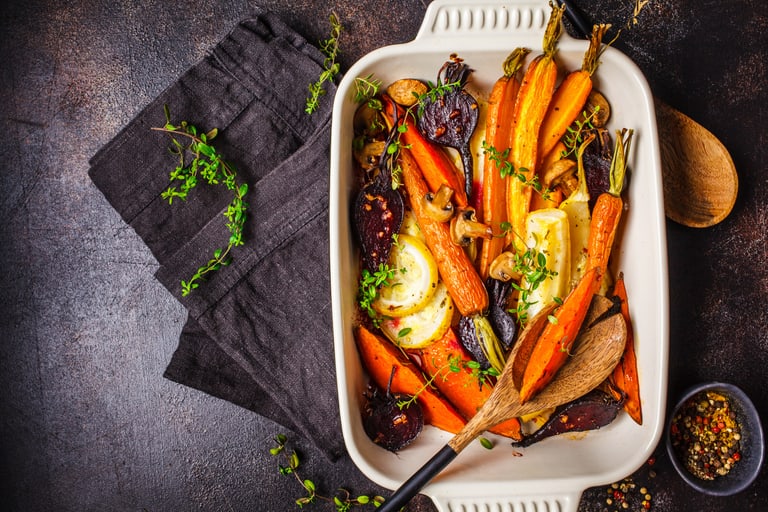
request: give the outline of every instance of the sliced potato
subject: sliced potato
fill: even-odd
[[[424,242],[413,236],[400,234],[392,248],[389,261],[390,268],[394,269],[393,277],[389,281],[389,285],[380,287],[377,299],[372,303],[373,309],[383,316],[390,317],[402,317],[413,313],[424,307],[432,297],[437,286],[439,276],[436,261]]]
[[[404,349],[411,349],[422,348],[442,337],[450,326],[454,310],[453,303],[446,287],[443,283],[439,282],[432,297],[425,307],[410,315],[398,318],[392,318],[384,321],[381,325],[382,332],[394,343]]]

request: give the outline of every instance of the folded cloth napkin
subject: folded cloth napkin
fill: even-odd
[[[188,309],[188,319],[164,376],[252,410],[310,439],[333,460],[344,453],[338,410],[330,313],[328,242],[328,184],[331,104],[335,88],[331,83],[318,111],[309,116],[304,111],[309,86],[322,73],[324,55],[270,12],[257,11],[254,17],[243,21],[202,59],[156,98],[91,159],[90,177],[113,207],[145,242],[160,265],[155,277]],[[193,293],[182,297],[180,281],[191,277],[229,238],[224,213],[232,195],[223,187],[196,186],[186,202],[176,201],[171,205],[160,194],[170,186],[169,174],[177,160],[169,151],[169,135],[150,129],[165,124],[164,105],[168,106],[173,122],[184,120],[206,131],[217,127],[216,148],[237,170],[238,181],[249,184],[247,219],[244,231],[245,245],[233,249],[231,264],[213,273]]]

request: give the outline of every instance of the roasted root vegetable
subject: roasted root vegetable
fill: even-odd
[[[459,412],[448,402],[429,387],[420,370],[396,347],[388,341],[376,335],[363,326],[358,326],[355,331],[355,339],[363,365],[374,384],[381,389],[390,389],[391,393],[415,396],[422,409],[425,422],[448,432],[456,433],[463,427],[466,422]]]
[[[518,73],[529,50],[519,47],[511,53],[505,61],[503,67],[504,74],[495,82],[488,101],[485,132],[485,141],[487,146],[484,157],[482,188],[482,221],[492,228],[493,237],[483,241],[478,264],[479,273],[483,279],[488,278],[491,262],[503,251],[505,244],[505,235],[503,226],[507,219],[506,208],[506,188],[502,174],[506,161],[503,156],[508,153],[508,147],[514,107],[520,84]]]
[[[486,288],[488,292],[490,302],[488,312],[488,318],[494,331],[498,336],[501,344],[505,352],[511,348],[515,341],[518,331],[516,322],[514,317],[509,311],[507,304],[507,298],[511,290],[511,286],[509,282],[500,281],[489,277],[486,281]]]
[[[478,364],[461,345],[453,329],[449,329],[443,337],[434,343],[418,352],[424,372],[433,379],[433,382],[437,389],[469,420],[487,400],[492,390],[492,378],[487,377],[480,369]],[[489,430],[494,433],[515,439],[521,439],[520,422],[516,419],[510,419]]]
[[[446,223],[437,221],[429,217],[420,199],[430,192],[416,162],[408,148],[403,148],[399,151],[404,186],[407,191],[411,208],[427,244],[437,263],[440,277],[445,284],[457,308],[462,315],[469,316],[482,312],[488,307],[488,296],[484,285],[467,254],[462,247],[453,243],[451,239],[450,226]]]
[[[363,413],[363,428],[370,439],[375,443],[392,452],[396,452],[410,444],[420,433],[424,425],[424,417],[422,409],[418,402],[412,400],[413,396],[401,394],[392,394],[388,385],[386,392],[374,386],[370,386],[366,396],[366,401]],[[394,375],[394,368],[390,380]]]
[[[499,374],[502,372],[506,362],[506,357],[503,346],[492,327],[488,317],[477,314],[473,315],[461,317],[458,324],[459,337],[462,344],[473,356],[481,365],[483,369],[493,368]]]
[[[430,299],[422,308],[406,316],[393,318],[385,318],[380,325],[382,332],[396,345],[404,349],[420,348],[433,342],[444,334],[450,326],[454,311],[453,302],[444,283],[438,282]]]
[[[528,215],[526,221],[526,246],[535,250],[539,257],[542,268],[546,273],[546,277],[540,280],[541,273],[535,272],[537,280],[531,283],[525,275],[521,281],[520,286],[527,293],[521,293],[519,300],[525,302],[521,310],[526,309],[528,316],[534,316],[540,311],[556,300],[564,298],[570,290],[570,273],[571,251],[569,220],[567,213],[557,208],[546,208],[532,211]]]
[[[464,207],[468,205],[466,192],[459,171],[453,161],[443,148],[423,136],[417,128],[412,115],[407,114],[405,109],[399,106],[389,96],[383,96],[383,104],[387,122],[392,126],[396,123],[399,128],[400,139],[401,145],[408,148],[416,161],[432,193],[437,193],[441,187],[446,187],[452,191],[452,200],[457,207]]]
[[[580,282],[563,301],[562,305],[555,309],[537,340],[526,365],[519,391],[521,403],[526,402],[547,385],[566,361],[588,311],[592,298],[599,288],[600,284],[601,272],[600,268],[595,268],[585,273]]]
[[[586,181],[583,162],[583,152],[594,138],[594,134],[590,134],[581,145],[577,151],[578,187],[567,199],[560,204],[559,208],[567,214],[569,222],[570,246],[570,278],[569,289],[575,286],[585,271],[587,262],[587,251],[590,232],[591,217],[590,206],[590,197]]]
[[[511,443],[517,447],[526,447],[546,438],[566,433],[579,432],[598,429],[611,423],[616,417],[621,409],[621,401],[614,398],[600,390],[595,390],[575,400],[557,408],[544,425],[532,434],[524,437],[521,441]]]
[[[543,42],[543,53],[536,56],[529,64],[525,72],[517,97],[512,119],[512,130],[509,147],[510,161],[514,169],[514,175],[506,177],[507,219],[511,227],[507,240],[508,244],[514,244],[518,251],[524,251],[523,242],[525,238],[525,220],[529,211],[533,189],[531,185],[536,177],[539,154],[538,148],[539,132],[553,94],[558,74],[558,68],[554,58],[557,50],[557,42],[562,31],[561,20],[563,9],[553,5]]]
[[[386,284],[379,288],[378,295],[371,305],[374,310],[385,317],[404,317],[422,309],[430,300],[434,294],[438,284],[438,271],[436,262],[424,242],[418,238],[404,234],[398,234],[397,243],[393,244],[388,261],[393,271]]]
[[[444,64],[440,70],[435,88],[420,99],[420,115],[416,124],[423,135],[433,142],[456,149],[462,159],[466,195],[471,205],[474,174],[473,156],[470,147],[470,139],[477,126],[479,115],[479,106],[477,100],[464,88],[472,71],[458,56],[452,55],[450,60]]]
[[[581,69],[572,71],[567,74],[555,91],[542,124],[539,135],[540,158],[548,156],[567,130],[583,111],[593,87],[592,76],[598,67],[603,37],[610,25],[600,24],[593,27],[589,46],[584,56]]]
[[[590,233],[587,250],[587,271],[594,269],[599,269],[600,278],[607,273],[608,263],[624,206],[621,196],[627,164],[626,157],[630,148],[633,130],[617,131],[614,154],[611,164],[609,190],[599,195],[591,214]]]
[[[642,408],[640,398],[639,380],[632,325],[629,312],[627,292],[623,274],[619,274],[614,287],[614,296],[621,300],[621,313],[627,325],[627,337],[624,354],[609,380],[610,387],[618,391],[616,398],[622,398],[624,409],[637,424],[642,425]]]
[[[392,244],[392,236],[399,232],[405,212],[405,205],[400,192],[392,188],[392,158],[385,149],[378,164],[378,171],[369,183],[359,191],[353,206],[353,221],[356,233],[362,249],[364,268],[373,273],[388,262]]]

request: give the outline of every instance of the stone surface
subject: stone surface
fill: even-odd
[[[127,228],[88,179],[88,159],[158,93],[199,58],[257,5],[277,11],[312,42],[327,37],[329,11],[336,10],[345,26],[341,63],[344,69],[373,48],[411,40],[416,34],[428,1],[402,0],[394,4],[372,1],[253,1],[104,2],[95,0],[68,2],[11,0],[0,13],[0,94],[2,98],[0,171],[0,389],[0,500],[5,511],[170,510],[297,510],[293,500],[302,495],[296,482],[278,474],[277,461],[267,453],[281,427],[242,409],[162,379],[186,314],[153,276],[157,264],[135,234]],[[695,230],[668,223],[671,320],[670,398],[691,384],[712,379],[736,383],[753,399],[764,418],[768,413],[768,307],[768,175],[765,171],[768,109],[768,3],[756,0],[652,0],[616,44],[644,71],[655,94],[709,128],[729,148],[739,172],[741,191],[732,215],[714,228]],[[768,510],[768,476],[764,470],[753,487],[729,499],[711,499],[686,488],[659,450],[653,480],[645,467],[634,478],[648,482],[655,510]],[[343,485],[355,493],[380,492],[346,458],[333,465],[296,437],[307,477],[315,479],[326,495]],[[579,2],[596,20],[625,24],[635,2]],[[584,512],[607,510],[604,487],[586,491],[579,509]],[[409,510],[434,511],[431,501],[420,496]]]

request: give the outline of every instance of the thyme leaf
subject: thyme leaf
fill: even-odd
[[[558,273],[547,268],[547,262],[545,254],[536,250],[535,248],[529,248],[522,254],[516,253],[514,256],[514,271],[522,276],[521,282],[524,280],[527,286],[522,286],[519,284],[512,282],[511,286],[518,291],[519,297],[517,305],[515,309],[509,311],[516,314],[520,324],[524,325],[528,319],[527,311],[534,302],[529,301],[530,293],[537,288],[541,283],[556,276]],[[555,298],[556,303],[561,299]]]
[[[378,296],[378,291],[380,287],[389,286],[392,279],[394,278],[396,270],[391,268],[386,264],[380,264],[378,269],[372,273],[367,269],[363,269],[358,284],[358,288],[357,301],[362,311],[366,313],[372,321],[374,326],[379,328],[384,318],[371,306]]]
[[[386,499],[377,495],[361,495],[354,497],[347,489],[339,488],[334,496],[324,496],[318,493],[317,486],[313,480],[300,477],[299,470],[301,464],[297,451],[289,449],[287,436],[283,434],[277,434],[274,439],[275,444],[269,451],[272,456],[281,458],[283,462],[278,464],[278,470],[281,475],[292,475],[303,489],[306,494],[294,501],[300,507],[321,501],[332,503],[337,512],[346,512],[355,507],[361,507],[367,505],[372,505],[377,508],[383,504]]]
[[[181,280],[182,296],[186,296],[199,286],[206,276],[231,262],[230,254],[233,247],[243,245],[243,231],[248,206],[245,200],[248,190],[247,183],[238,183],[235,168],[225,160],[211,143],[218,133],[216,128],[204,133],[195,126],[185,121],[175,124],[171,121],[170,110],[166,104],[164,111],[166,122],[163,127],[153,127],[152,130],[163,132],[171,136],[171,145],[169,151],[179,159],[176,167],[168,174],[172,184],[160,196],[171,204],[175,198],[185,201],[201,179],[210,186],[223,185],[232,193],[233,197],[224,214],[230,236],[226,247],[214,250],[212,257],[204,264],[187,280]],[[192,160],[187,160],[191,154]]]
[[[483,153],[494,163],[502,178],[512,177],[521,181],[524,185],[529,186],[539,194],[546,200],[550,199],[550,195],[552,191],[548,188],[543,187],[535,173],[532,178],[528,178],[526,174],[528,170],[522,167],[515,170],[511,162],[507,159],[509,158],[510,147],[501,152],[483,140],[482,145]]]
[[[320,42],[320,50],[325,56],[323,64],[323,70],[316,81],[309,85],[309,90],[310,94],[306,101],[305,113],[310,114],[315,112],[319,106],[320,97],[326,94],[324,86],[326,82],[331,81],[340,73],[340,64],[336,62],[339,52],[339,44],[342,27],[336,14],[332,13],[329,18],[331,26],[331,32],[329,38]]]

